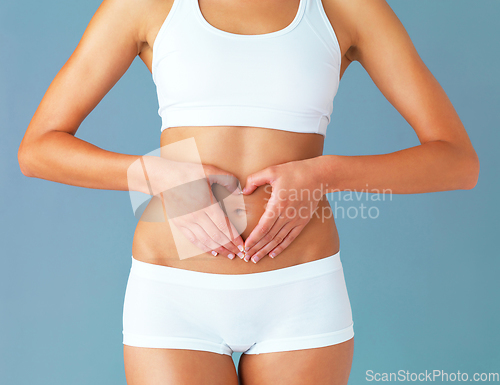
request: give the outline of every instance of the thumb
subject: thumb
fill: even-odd
[[[211,174],[207,175],[210,185],[215,183],[219,184],[223,186],[232,194],[239,194],[240,189],[239,186],[239,182],[237,178],[233,175],[228,173],[221,173],[220,171],[216,174]]]
[[[242,192],[244,195],[251,194],[258,187],[267,184],[271,184],[274,180],[274,173],[268,168],[265,169],[252,174],[247,177],[245,186]]]

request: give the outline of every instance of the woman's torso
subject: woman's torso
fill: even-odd
[[[291,161],[312,158],[322,155],[324,139],[323,135],[312,133],[299,133],[258,127],[238,126],[205,126],[199,127],[184,126],[165,129],[161,134],[160,147],[189,138],[194,138],[202,163],[212,165],[234,174],[243,186],[248,175],[270,166]],[[232,274],[250,273],[277,269],[326,257],[337,252],[340,247],[337,229],[326,196],[319,203],[317,211],[319,215],[313,217],[294,241],[274,259],[267,256],[263,258],[256,264],[236,258],[232,260],[223,256],[215,257],[205,252],[195,257],[180,259],[176,251],[175,243],[168,222],[151,222],[139,220],[134,237],[132,249],[133,257],[144,262],[209,273]],[[236,31],[232,26],[231,19],[244,20],[244,13],[255,12],[259,21],[264,19],[269,6],[254,5],[251,12],[249,8],[238,11],[237,7],[227,11],[231,16],[227,19],[214,11],[215,5],[205,7],[202,0],[200,7],[206,20],[218,29],[243,34],[267,33],[283,29],[292,21],[297,11],[298,1],[283,1],[283,5],[273,5],[283,10],[266,23],[267,29],[259,31],[250,24],[239,23],[240,30]],[[256,225],[264,212],[270,189],[262,185],[250,195],[243,196],[247,226],[241,235],[244,241]],[[151,47],[164,20],[174,0],[169,0],[170,4],[159,6],[148,39],[148,47],[141,52],[140,56],[151,72],[152,54]],[[348,37],[336,21],[335,30],[341,47],[349,46]],[[323,3],[325,12],[330,20],[334,19],[331,15],[332,4]],[[153,199],[146,209],[150,211],[161,210]],[[349,64],[342,51],[342,73]]]

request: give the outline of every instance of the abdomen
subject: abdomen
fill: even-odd
[[[249,127],[233,126],[209,127],[175,127],[164,130],[161,136],[161,147],[189,138],[194,138],[201,162],[218,167],[236,176],[243,188],[249,175],[273,165],[320,156],[323,150],[323,135],[314,134],[296,133],[272,129]],[[202,253],[198,256],[185,259],[179,259],[168,221],[147,222],[139,220],[134,237],[132,252],[134,258],[145,262],[210,273],[235,274],[258,272],[281,268],[325,257],[336,253],[339,249],[338,234],[328,201],[323,197],[319,204],[317,217],[313,217],[294,241],[274,259],[265,256],[256,265],[252,262],[245,262],[237,257],[232,260],[224,256],[215,257],[210,254]],[[251,195],[243,196],[246,220],[246,227],[240,231],[244,241],[257,224],[265,210],[265,205],[270,196],[271,189],[269,185],[258,187]],[[162,207],[158,200],[153,199],[144,212],[150,217],[152,212],[162,213]]]

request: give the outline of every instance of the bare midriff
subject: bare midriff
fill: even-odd
[[[155,222],[139,220],[134,235],[132,250],[133,258],[148,263],[208,273],[227,274],[243,274],[260,272],[283,268],[327,257],[338,252],[340,247],[338,233],[328,200],[323,196],[318,205],[317,212],[290,245],[273,259],[266,255],[258,263],[248,262],[236,257],[232,260],[222,255],[215,256],[201,251],[197,256],[181,259],[177,252],[169,221]],[[244,188],[247,176],[270,166],[292,161],[308,159],[322,155],[324,139],[323,135],[307,133],[298,133],[265,128],[242,126],[215,126],[193,127],[184,126],[167,128],[161,134],[161,147],[189,138],[194,138],[202,163],[212,165],[235,175]],[[252,194],[243,196],[244,210],[247,225],[241,235],[244,241],[256,226],[265,210],[265,205],[270,196],[271,189],[268,184],[257,188]],[[152,199],[145,211],[158,209]]]

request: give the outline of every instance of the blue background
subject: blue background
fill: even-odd
[[[392,199],[376,203],[379,213],[378,219],[336,218],[341,239],[341,255],[355,322],[355,353],[349,384],[366,384],[365,371],[382,372],[440,370],[447,372],[500,372],[499,252],[496,242],[499,238],[498,158],[500,103],[498,66],[500,55],[498,50],[500,2],[492,0],[430,0],[396,1],[388,1],[407,30],[423,60],[446,91],[464,123],[482,164],[478,183],[475,189],[411,195],[392,195]],[[26,128],[50,82],[72,53],[100,1],[71,2],[26,0],[0,2],[0,119],[1,129],[0,152],[0,216],[1,259],[0,280],[0,383],[5,384],[125,384],[122,350],[122,309],[124,292],[131,261],[131,246],[136,223],[127,192],[81,188],[22,176],[17,161],[17,151]],[[414,131],[381,94],[359,63],[353,63],[344,75],[336,98],[324,154],[358,155],[390,152],[420,144]],[[145,154],[159,146],[160,126],[154,84],[145,65],[137,57],[128,71],[83,123],[76,136],[104,149],[129,154]],[[347,208],[352,203],[337,202]],[[340,197],[334,193],[332,203]]]

